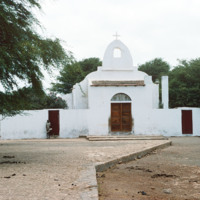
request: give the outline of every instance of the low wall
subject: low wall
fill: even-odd
[[[150,110],[145,113],[137,113],[137,114],[134,119],[135,124],[134,129],[134,133],[137,134],[155,135],[159,135],[172,136],[170,135],[176,136],[181,135],[181,114],[180,110],[174,109],[156,109],[154,110]]]
[[[182,116],[181,111],[184,110],[192,110],[193,126],[193,132],[192,136],[200,136],[200,109],[198,108],[180,108],[176,109],[155,109],[147,111],[144,113],[136,113],[134,120],[134,125],[135,123],[134,129],[134,133],[137,134],[154,135],[175,136],[185,136],[185,134],[182,134]]]
[[[60,138],[75,138],[80,136],[78,135],[88,135],[89,132],[88,127],[88,111],[90,110],[84,109],[76,109],[78,110],[73,109],[71,110],[60,110]]]
[[[45,127],[46,121],[48,118],[48,112],[45,110],[41,110],[37,111],[26,111],[21,115],[17,115],[13,117],[8,117],[2,120],[1,123],[1,128],[0,135],[1,139],[20,139],[39,138],[46,138],[46,131]]]
[[[176,136],[183,136],[182,131],[181,110],[192,110],[193,124],[193,136],[200,136],[200,108],[180,108],[178,109],[159,109],[147,110],[143,113],[136,110],[133,114],[133,118],[134,128],[133,133],[137,135],[138,134],[153,135]],[[72,138],[79,137],[79,135],[109,135],[109,126],[110,113],[108,109],[104,110],[104,109],[99,108],[95,110],[83,109],[64,110],[60,109],[59,111],[60,115],[60,129],[59,138]],[[40,110],[36,111],[26,111],[23,115],[19,115],[12,117],[5,118],[4,120],[0,121],[0,139],[21,139],[42,138],[46,138],[46,128],[45,130],[46,121],[48,118],[48,110]]]
[[[48,111],[50,110],[39,110],[37,111],[26,111],[21,115],[17,115],[13,117],[8,117],[1,121],[0,132],[0,138],[3,139],[19,139],[42,138],[46,138],[46,122],[48,118]],[[59,109],[60,121],[60,130],[59,137],[62,138],[72,138],[79,137],[79,135],[87,135],[88,133],[88,124],[87,120],[88,110],[85,109],[81,110],[65,110]]]

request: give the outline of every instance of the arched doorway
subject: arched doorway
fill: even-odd
[[[127,95],[123,93],[118,93],[113,96],[111,100],[111,132],[128,132],[132,131],[132,124],[131,105],[131,98]]]

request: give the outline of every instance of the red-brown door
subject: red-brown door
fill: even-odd
[[[132,126],[131,111],[131,103],[111,103],[111,131],[114,132],[128,132],[132,130]]]
[[[131,131],[131,126],[132,128],[131,123],[132,123],[131,116],[131,103],[123,103],[121,104],[122,110],[122,114],[121,112],[122,117],[122,121],[121,122],[122,124],[121,127],[122,125],[121,129],[123,132],[130,131]]]
[[[50,131],[50,135],[59,135],[59,110],[49,110],[49,122],[50,120],[52,130]]]
[[[117,131],[121,131],[121,104],[119,103],[112,103],[111,106],[111,131],[115,132]]]
[[[182,134],[193,134],[193,130],[192,115],[192,110],[182,110]]]

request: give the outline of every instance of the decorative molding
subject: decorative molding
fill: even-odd
[[[92,86],[96,87],[111,86],[145,86],[144,80],[129,81],[125,80],[127,81],[112,81],[106,80],[102,80],[100,81],[92,81],[91,87]]]

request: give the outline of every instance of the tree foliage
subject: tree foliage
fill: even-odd
[[[83,59],[83,60],[78,62],[80,65],[81,69],[83,73],[83,75],[84,77],[88,75],[90,73],[97,70],[97,67],[102,65],[102,63],[99,58],[96,58],[95,57],[91,58]]]
[[[58,108],[66,108],[68,107],[65,100],[64,100],[60,97],[57,96],[56,93],[51,92],[50,94],[46,96],[45,101],[45,107],[48,108],[55,108],[53,109]]]
[[[169,66],[166,62],[159,58],[157,58],[153,60],[145,63],[146,64],[140,65],[138,69],[145,72],[149,75],[151,75],[154,83],[156,79],[161,79],[159,78],[163,75],[168,75],[169,77],[169,105],[171,108],[178,107],[200,107],[200,58],[196,59],[190,61],[182,60],[179,61],[179,65],[174,68],[173,70],[169,71],[170,67]],[[161,95],[161,87],[160,89],[160,97]]]
[[[17,91],[4,93],[0,92],[0,103],[1,105],[0,110],[1,108],[0,113],[2,113],[3,117],[3,118],[7,116],[12,116],[16,114],[21,114],[21,109],[26,110],[36,110],[43,109],[56,108],[60,108],[64,109],[68,107],[65,100],[58,96],[54,93],[47,94],[43,93],[42,95],[38,95],[34,92],[32,88],[23,87],[25,88],[23,88],[22,88]]]
[[[200,107],[200,58],[189,61],[184,60],[180,61],[179,65],[174,68],[169,74],[169,97],[170,107],[185,107],[183,106],[192,107]]]
[[[45,94],[39,96],[35,94],[35,92],[31,89],[33,88],[24,88],[20,89],[25,91],[22,93],[26,93],[25,98],[24,104],[23,106],[25,110],[36,110],[41,109],[58,108],[67,108],[67,106],[66,101],[61,98],[62,97],[57,96],[57,94],[52,92],[48,94],[43,93]]]
[[[63,94],[70,93],[72,90],[73,85],[83,80],[84,76],[79,63],[75,62],[74,63],[66,65],[63,69],[64,70],[61,70],[60,74],[57,78],[58,83],[53,83],[53,86],[51,90],[60,93],[65,93]]]
[[[24,90],[20,90],[17,83],[24,81],[25,84],[32,88],[35,93],[39,95],[43,94],[43,89],[41,80],[43,77],[41,70],[42,67],[50,72],[52,67],[59,67],[65,65],[70,59],[70,55],[68,56],[62,47],[58,39],[43,38],[35,31],[35,27],[40,25],[39,23],[32,13],[32,8],[40,8],[39,0],[1,0],[0,5],[0,80],[4,90],[0,92],[1,99],[0,110],[0,114],[13,114],[19,112],[19,110],[24,109],[25,97]],[[15,101],[11,100],[15,97]]]
[[[102,62],[98,59],[100,58],[88,58],[81,61],[77,62],[76,61],[71,64],[66,65],[61,71],[59,76],[57,78],[57,83],[53,83],[53,86],[51,90],[60,93],[65,93],[63,94],[71,93],[74,84],[81,82],[84,79],[86,75],[94,71],[96,71],[98,66],[101,66]]]
[[[145,72],[149,75],[153,77],[152,78],[153,82],[154,82],[159,79],[162,75],[166,75],[169,71],[170,67],[168,63],[164,61],[160,58],[155,58],[154,60],[146,62],[145,64],[139,65],[138,70]]]

